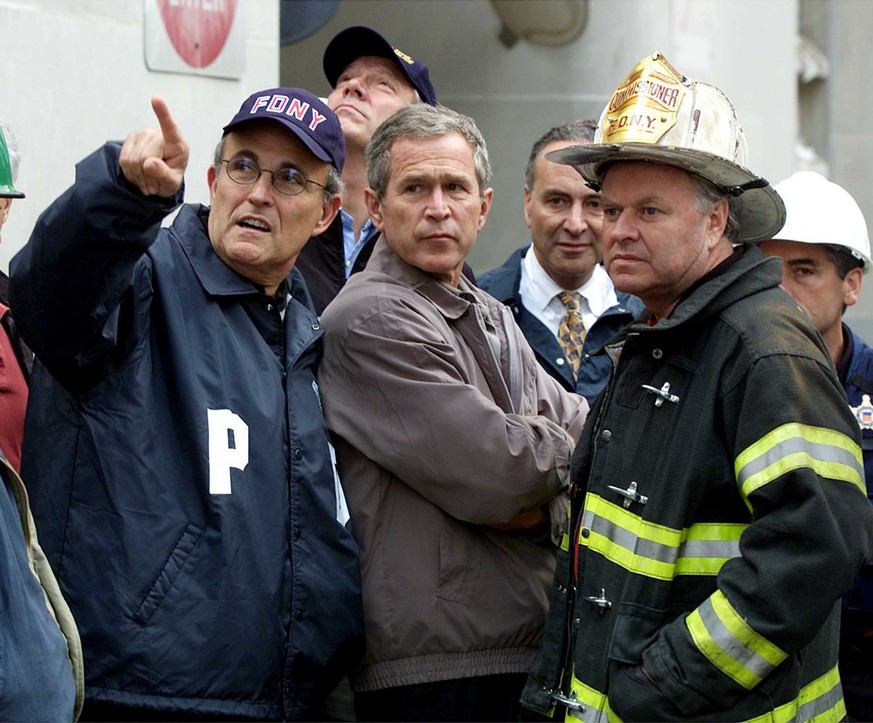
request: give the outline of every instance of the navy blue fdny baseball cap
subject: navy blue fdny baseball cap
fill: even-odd
[[[331,163],[340,174],[343,168],[345,153],[345,144],[339,119],[331,109],[317,97],[303,89],[282,87],[258,91],[245,100],[236,115],[223,129],[225,135],[233,128],[245,122],[264,119],[277,121],[294,133],[318,159]]]
[[[394,61],[400,68],[424,101],[430,105],[437,105],[436,91],[430,81],[428,68],[404,52],[394,47],[376,31],[366,26],[352,26],[338,33],[328,44],[323,57],[323,67],[325,75],[331,86],[335,87],[340,76],[347,66],[359,57],[368,56],[383,57]]]

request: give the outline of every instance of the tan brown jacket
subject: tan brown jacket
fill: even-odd
[[[483,311],[423,272],[406,264],[380,239],[366,270],[353,276],[322,317],[326,347],[318,380],[355,531],[360,543],[367,653],[350,678],[357,692],[433,681],[528,671],[543,629],[556,553],[555,545],[527,534],[497,531],[492,525],[508,522],[523,510],[550,505],[559,509],[560,495],[568,486],[568,462],[589,408],[584,398],[565,391],[541,368],[507,308],[477,288],[472,296],[487,309],[499,342],[499,360],[485,331]],[[556,514],[555,529],[564,521]]]

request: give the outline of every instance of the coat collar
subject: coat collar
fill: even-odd
[[[453,293],[434,277],[418,268],[407,263],[392,250],[382,234],[377,241],[367,267],[367,272],[383,273],[402,285],[409,287],[429,300],[440,309],[445,317],[455,319],[460,318],[470,307],[469,302]],[[467,280],[470,286],[475,286]]]
[[[237,296],[263,293],[261,288],[236,272],[224,263],[215,252],[208,236],[207,223],[209,208],[200,204],[188,204],[181,208],[172,228],[194,271],[203,289],[211,296]],[[291,296],[306,307],[312,307],[300,272],[293,268],[288,277],[289,291]]]
[[[669,332],[690,323],[704,323],[705,320],[717,315],[740,299],[770,288],[778,287],[782,278],[782,266],[778,257],[767,257],[756,245],[745,245],[742,257],[723,273],[716,276],[703,283],[677,305],[669,317],[661,320],[654,326],[649,326],[646,322],[652,317],[648,312],[644,312],[637,322],[628,326],[625,331],[644,333],[655,331]]]
[[[480,286],[487,289],[488,293],[505,304],[512,304],[520,301],[519,290],[521,279],[521,266],[523,259],[530,248],[529,244],[513,252],[504,264],[484,274],[480,280]]]

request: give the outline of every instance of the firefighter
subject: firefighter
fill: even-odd
[[[826,347],[804,313],[780,288],[781,264],[756,247],[784,224],[784,204],[768,182],[747,168],[745,138],[730,100],[716,87],[687,79],[657,53],[642,61],[616,91],[601,117],[594,143],[552,153],[552,159],[571,164],[603,192],[603,260],[617,289],[639,296],[647,311],[604,346],[615,365],[607,386],[593,408],[574,455],[569,534],[558,564],[544,638],[521,702],[539,713],[582,721],[681,720],[839,720],[846,716],[838,668],[839,602],[873,548],[873,512],[866,499],[858,424],[849,410]]]

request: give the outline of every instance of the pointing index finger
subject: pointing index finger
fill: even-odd
[[[161,97],[156,95],[152,97],[151,104],[156,117],[157,117],[165,144],[173,146],[184,143],[184,140],[165,100]]]

